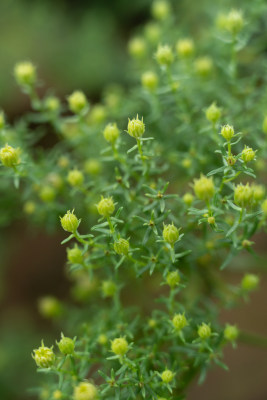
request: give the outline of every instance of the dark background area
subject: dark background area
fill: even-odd
[[[38,73],[46,84],[46,88],[55,88],[55,94],[64,99],[73,89],[83,89],[92,103],[98,101],[105,85],[115,82],[125,84],[129,79],[127,72],[128,59],[127,50],[128,40],[138,27],[149,19],[150,0],[138,0],[130,2],[124,0],[62,1],[0,0],[0,105],[13,121],[29,107],[28,99],[20,93],[13,79],[13,67],[16,62],[30,59],[37,65]],[[52,323],[40,317],[37,308],[37,301],[42,295],[52,294],[63,300],[68,298],[70,283],[65,276],[64,267],[66,257],[65,248],[59,244],[65,236],[61,231],[49,234],[43,230],[28,226],[24,220],[20,220],[5,228],[0,233],[0,252],[1,256],[0,275],[0,398],[4,400],[24,400],[32,398],[27,389],[34,386],[37,381],[35,365],[30,355],[33,348],[39,345],[41,337],[53,338],[59,333]],[[187,400],[199,399],[212,400],[263,400],[267,399],[266,371],[267,350],[241,344],[235,351],[229,345],[225,353],[225,361],[231,372],[226,372],[217,368],[210,373],[205,383],[200,387],[194,383]],[[267,280],[261,282],[260,290],[252,296],[250,302],[235,310],[222,312],[222,321],[235,323],[243,329],[267,335],[266,290],[267,292]],[[263,254],[266,238],[261,236],[258,240],[259,251]],[[251,256],[244,255],[243,262],[255,262]],[[239,280],[239,276],[230,275],[227,279]],[[181,13],[186,2],[181,0]]]

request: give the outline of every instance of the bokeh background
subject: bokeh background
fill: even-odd
[[[3,108],[11,121],[30,108],[28,99],[20,93],[13,79],[13,65],[20,60],[31,60],[38,66],[38,75],[42,77],[47,88],[56,88],[56,94],[63,99],[74,89],[83,89],[92,103],[97,102],[105,86],[112,83],[127,85],[130,80],[129,75],[127,45],[129,39],[139,26],[149,20],[151,0],[136,0],[132,2],[125,0],[96,0],[92,1],[72,0],[0,0],[0,108]],[[37,302],[41,296],[51,294],[63,300],[68,298],[70,283],[64,274],[65,248],[59,244],[65,236],[61,231],[49,233],[36,227],[30,226],[22,219],[15,220],[12,225],[4,223],[5,218],[1,218],[0,244],[0,398],[4,400],[23,400],[35,398],[34,391],[28,390],[37,386],[38,378],[31,354],[32,348],[38,346],[41,338],[59,337],[58,328],[40,316],[37,309]],[[229,346],[225,352],[225,362],[229,365],[230,373],[216,368],[210,373],[205,383],[201,386],[193,384],[187,400],[199,399],[212,400],[267,400],[267,349],[240,344],[235,351]],[[267,281],[263,278],[259,292],[252,295],[250,302],[235,310],[222,312],[222,320],[237,324],[244,330],[252,330],[256,333],[267,336],[267,324],[266,301]],[[177,0],[177,10],[188,19],[188,32],[193,34],[193,24],[190,28],[190,14],[197,14],[200,7],[204,7],[211,1]],[[259,236],[256,243],[261,258],[256,261],[247,257],[239,259],[240,263],[256,262],[261,263],[266,262],[265,246],[266,236]],[[222,6],[231,5],[231,1],[221,1]],[[6,209],[2,208],[1,215],[5,215]],[[235,6],[243,3],[236,1]]]

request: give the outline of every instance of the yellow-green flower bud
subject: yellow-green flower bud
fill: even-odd
[[[67,168],[69,165],[69,161],[68,157],[64,156],[61,156],[58,161],[58,165],[62,168]]]
[[[41,315],[46,318],[55,318],[59,317],[62,313],[62,306],[58,299],[52,296],[46,296],[39,299],[38,304],[38,309]]]
[[[259,278],[257,275],[253,274],[245,274],[241,282],[241,286],[244,291],[251,291],[256,290],[259,284]]]
[[[54,201],[56,194],[54,188],[50,186],[46,185],[40,188],[39,196],[42,201],[45,202],[49,203]]]
[[[86,97],[84,93],[80,91],[75,91],[68,97],[68,101],[69,107],[72,112],[76,114],[79,114],[84,111],[88,108],[88,102]]]
[[[128,240],[121,238],[118,239],[118,240],[114,242],[114,249],[117,254],[122,255],[128,255],[130,245]]]
[[[239,11],[234,9],[227,15],[225,24],[226,23],[225,27],[231,34],[235,35],[241,31],[244,25],[244,21],[242,13]]]
[[[58,98],[54,96],[50,96],[46,98],[45,101],[44,106],[45,104],[45,109],[50,112],[54,112],[59,110],[60,106],[60,102]]]
[[[216,19],[216,24],[217,28],[219,28],[221,30],[225,30],[227,25],[227,15],[225,14],[220,13],[220,15],[219,13]]]
[[[190,158],[186,158],[182,160],[182,166],[187,169],[189,169],[192,165],[192,159]]]
[[[126,354],[129,348],[128,343],[125,338],[117,338],[112,341],[111,342],[111,348],[112,352],[116,354],[117,355],[122,356]]]
[[[68,261],[74,264],[82,264],[83,262],[83,256],[82,251],[76,244],[74,247],[70,249],[69,247],[67,250],[67,255]]]
[[[183,195],[183,199],[184,203],[188,206],[192,206],[190,205],[192,204],[194,200],[194,196],[190,193],[185,193],[184,197]]]
[[[242,160],[246,163],[249,162],[253,161],[255,158],[255,151],[253,151],[253,149],[249,147],[245,146],[245,147],[242,152],[241,155]]]
[[[104,297],[113,297],[115,294],[117,290],[117,288],[116,284],[112,281],[103,281],[102,283],[101,290]]]
[[[221,135],[228,141],[230,141],[234,135],[234,130],[233,126],[229,125],[224,125],[223,127],[222,125],[221,131]]]
[[[264,217],[267,218],[267,199],[266,199],[262,202],[261,207],[261,208],[263,212]]]
[[[264,118],[262,126],[262,129],[265,134],[267,134],[267,114]]]
[[[166,369],[166,370],[162,372],[161,377],[162,381],[167,384],[171,382],[174,378],[175,377],[175,373],[174,373],[170,370]]]
[[[51,348],[45,347],[43,342],[42,340],[41,347],[32,351],[34,351],[34,355],[33,353],[32,356],[36,363],[38,367],[43,368],[47,368],[51,367],[54,363],[55,359],[55,356],[53,352],[53,345]]]
[[[215,123],[218,121],[221,116],[221,109],[218,107],[217,106],[215,102],[213,102],[206,110],[206,117],[210,122]]]
[[[160,26],[157,23],[153,22],[149,22],[145,27],[145,36],[148,41],[154,44],[158,42],[160,38],[161,32]]]
[[[74,210],[71,212],[68,210],[66,214],[62,217],[60,217],[60,221],[63,229],[68,232],[72,233],[76,232],[80,222],[80,219],[79,221],[74,213]]]
[[[15,65],[14,72],[15,78],[18,84],[22,86],[31,86],[35,83],[36,79],[36,69],[34,65],[30,62],[26,61],[27,62],[21,62]]]
[[[192,40],[190,39],[179,39],[176,45],[176,50],[178,55],[182,58],[186,58],[191,57],[194,51],[194,44]]]
[[[168,285],[172,288],[173,288],[179,284],[180,280],[180,276],[178,272],[179,271],[172,271],[167,274],[166,281]]]
[[[3,147],[0,149],[0,159],[3,165],[7,167],[13,167],[17,166],[20,162],[19,157],[19,152],[20,152],[19,148],[14,148],[11,146],[7,144]]]
[[[32,201],[28,201],[24,204],[23,209],[23,210],[26,214],[30,215],[34,213],[36,209],[36,204]]]
[[[157,51],[155,55],[157,61],[159,65],[166,66],[168,66],[173,63],[174,59],[174,56],[171,47],[168,45],[159,45],[157,49]]]
[[[199,179],[195,179],[193,188],[196,195],[200,200],[208,201],[209,200],[214,196],[215,190],[215,189],[212,177],[210,178],[207,177],[203,175],[201,175]]]
[[[163,232],[163,239],[172,246],[173,246],[175,242],[179,239],[179,229],[176,228],[173,224],[164,225]]]
[[[62,332],[61,335],[61,339],[57,344],[59,349],[61,353],[65,355],[69,354],[73,354],[75,347],[75,341],[72,339],[68,337],[65,337]]]
[[[209,325],[203,322],[198,328],[198,333],[199,337],[203,340],[208,339],[211,335],[211,329]]]
[[[147,72],[143,73],[141,78],[142,86],[146,89],[152,92],[153,91],[158,87],[158,78],[157,74],[152,71],[145,71]]]
[[[53,395],[53,400],[59,400],[63,398],[63,394],[62,391],[58,390],[56,390],[54,391],[52,397]]]
[[[115,143],[119,136],[120,132],[118,128],[116,123],[109,123],[105,128],[103,132],[104,137],[106,141],[111,143]]]
[[[149,319],[148,324],[149,328],[154,329],[157,325],[157,321],[154,319]]]
[[[113,214],[115,207],[112,197],[104,198],[102,195],[101,199],[97,205],[97,209],[99,214],[102,216],[106,217],[106,218]]]
[[[166,19],[169,16],[170,12],[170,5],[168,1],[164,0],[154,0],[154,2],[152,4],[151,11],[152,15],[155,19],[162,20]]]
[[[137,139],[141,138],[143,135],[145,131],[145,125],[143,121],[143,116],[141,120],[139,120],[138,115],[138,113],[136,118],[131,120],[129,118],[128,121],[127,133],[131,136]]]
[[[257,203],[264,199],[265,193],[265,187],[262,185],[258,185],[254,184],[256,185],[252,185],[253,195],[253,200]]]
[[[215,223],[215,218],[213,216],[209,216],[207,219],[207,220],[210,225],[214,225]]]
[[[234,200],[235,204],[243,208],[244,207],[250,206],[253,200],[253,190],[249,184],[247,183],[246,185],[240,184],[235,187],[234,192]]]
[[[175,329],[178,331],[182,330],[182,329],[188,325],[187,319],[186,318],[184,314],[175,314],[172,320],[172,323]]]
[[[207,56],[203,56],[196,59],[195,64],[195,71],[201,76],[205,77],[209,75],[212,72],[213,68],[213,62],[211,58]]]
[[[87,121],[92,124],[101,124],[106,119],[107,115],[106,107],[104,105],[100,104],[95,104],[91,109],[91,111]]]
[[[132,38],[129,42],[128,46],[129,52],[131,56],[137,59],[143,58],[146,53],[146,44],[143,38],[135,37],[137,38]]]
[[[98,398],[98,392],[96,387],[92,384],[88,382],[81,382],[81,383],[77,385],[74,389],[73,398],[75,400],[97,400]]]
[[[100,162],[96,159],[89,159],[91,160],[87,160],[84,164],[84,169],[86,173],[93,175],[99,175],[102,169],[102,166]]]
[[[76,187],[82,186],[82,185],[84,181],[84,177],[83,173],[79,170],[78,169],[74,169],[70,171],[69,170],[67,178],[68,182],[71,186]]]
[[[3,111],[0,111],[0,130],[2,130],[4,128],[5,124],[5,116]]]
[[[107,344],[108,340],[107,336],[104,334],[100,334],[97,339],[97,342],[101,345],[103,346]]]
[[[238,338],[239,334],[239,332],[238,328],[234,325],[227,324],[224,330],[224,338],[229,341],[234,341]]]

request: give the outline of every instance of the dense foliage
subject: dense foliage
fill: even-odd
[[[62,336],[54,347],[48,346],[45,339],[32,355],[43,378],[43,386],[37,390],[42,399],[73,399],[77,400],[110,399],[184,399],[188,387],[196,375],[202,383],[208,369],[215,365],[228,369],[223,362],[223,347],[230,342],[234,345],[242,334],[235,325],[222,326],[219,319],[221,309],[235,306],[259,285],[259,278],[254,266],[242,269],[243,277],[239,284],[233,285],[224,280],[222,269],[235,269],[236,258],[241,251],[253,252],[253,234],[266,229],[267,203],[264,183],[267,152],[266,143],[267,124],[266,109],[266,57],[260,32],[265,28],[267,7],[264,1],[245,2],[243,10],[212,10],[188,38],[190,30],[175,13],[175,6],[163,0],[156,0],[152,5],[152,20],[129,41],[129,49],[133,64],[129,65],[130,83],[128,89],[110,85],[105,92],[102,102],[91,106],[84,93],[78,90],[68,96],[66,104],[50,93],[41,98],[38,93],[40,83],[36,67],[28,61],[17,64],[13,72],[17,82],[31,101],[32,111],[11,125],[4,113],[0,113],[1,205],[7,211],[0,217],[5,224],[22,209],[32,223],[40,224],[51,230],[61,225],[66,232],[67,271],[73,281],[72,300],[67,305],[50,296],[40,299],[39,308],[42,316],[56,319],[63,316]],[[44,150],[40,145],[41,137],[52,134],[54,138],[53,147]]]

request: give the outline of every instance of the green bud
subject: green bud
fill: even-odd
[[[241,282],[241,286],[244,291],[252,291],[256,289],[258,289],[257,288],[259,284],[259,278],[257,275],[253,274],[246,274],[243,278]]]
[[[61,339],[57,344],[59,349],[61,353],[65,355],[69,354],[73,354],[75,346],[75,341],[72,339],[64,336],[62,332],[61,335]]]
[[[239,330],[238,329],[235,325],[231,325],[227,324],[224,330],[224,338],[229,341],[234,341],[238,338],[239,334]]]
[[[199,337],[203,340],[208,339],[211,335],[211,329],[209,325],[203,322],[199,327],[198,329],[198,333]]]
[[[129,249],[129,241],[125,239],[121,238],[118,239],[118,240],[114,242],[114,249],[117,254],[122,255],[128,255]]]
[[[180,280],[180,276],[178,272],[179,271],[172,271],[167,274],[166,281],[168,285],[172,288],[173,288],[179,284]]]

